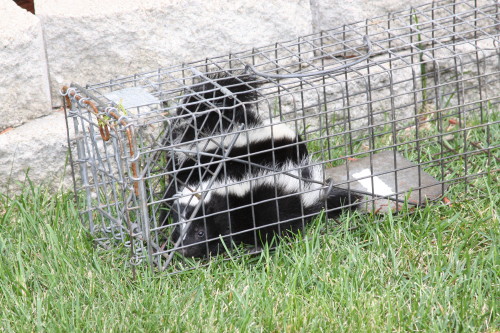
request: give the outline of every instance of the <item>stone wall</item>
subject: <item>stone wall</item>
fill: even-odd
[[[59,105],[61,99],[57,97],[59,86],[72,81],[82,83],[104,81],[114,77],[152,70],[157,68],[219,55],[253,47],[285,38],[288,39],[312,32],[312,24],[308,0],[238,1],[223,0],[213,1],[196,0],[187,2],[182,1],[118,0],[98,1],[92,0],[78,1],[76,6],[74,1],[66,1],[46,0],[36,4],[36,12],[43,25],[46,42],[47,57],[50,67],[52,92],[54,105]]]
[[[404,10],[430,1],[415,0],[410,3],[394,0],[348,0],[332,4],[332,0],[262,0],[258,1],[226,0],[203,1],[155,0],[95,0],[67,1],[53,0],[35,1],[36,16],[18,7],[10,0],[0,0],[0,111],[0,192],[18,189],[28,170],[31,181],[59,186],[69,184],[68,170],[66,160],[66,133],[59,92],[62,85],[76,82],[80,84],[93,83],[158,68],[244,50],[294,38],[355,21],[360,21],[392,11]]]

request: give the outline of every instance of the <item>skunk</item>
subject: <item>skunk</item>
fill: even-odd
[[[212,176],[221,162],[226,163],[224,170],[220,173],[220,177],[228,177],[239,178],[254,166],[268,164],[283,164],[289,160],[300,161],[307,155],[307,148],[296,133],[284,124],[262,120],[256,109],[258,83],[254,77],[245,75],[233,76],[222,74],[208,76],[209,80],[190,87],[191,93],[186,95],[176,112],[177,116],[171,131],[171,149],[174,153],[171,157],[170,170],[176,171],[176,179],[185,183],[196,184]]]
[[[220,133],[219,135],[201,139],[179,145],[174,148],[178,151],[174,156],[175,167],[177,171],[176,177],[187,184],[196,184],[212,177],[220,163],[224,163],[224,167],[216,177],[229,177],[238,179],[251,170],[259,170],[260,165],[282,165],[289,161],[299,161],[307,156],[307,148],[294,131],[284,124],[280,123],[271,124],[265,120],[258,126],[252,127],[247,130],[243,129],[236,131]]]
[[[257,172],[262,165],[280,166],[289,161],[298,162],[307,156],[307,148],[297,133],[285,124],[262,119],[256,109],[258,84],[255,78],[247,75],[228,76],[228,74],[207,76],[209,80],[204,81],[189,88],[171,123],[165,142],[167,153],[167,171],[172,176],[164,195],[164,201],[171,199],[185,187],[192,187],[213,178],[220,179],[228,178],[239,179],[249,172]],[[160,224],[165,225],[169,212],[164,208],[160,217]]]
[[[311,166],[306,145],[297,133],[283,123],[261,119],[257,108],[258,96],[256,79],[250,76],[230,76],[218,75],[191,87],[172,120],[167,141],[168,160],[166,168],[171,178],[164,196],[165,207],[160,216],[160,225],[166,225],[168,216],[172,217],[174,229],[171,238],[174,243],[180,241],[179,252],[188,257],[202,257],[219,253],[225,246],[230,247],[234,244],[252,244],[258,247],[264,243],[272,240],[275,235],[285,235],[303,228],[321,210],[326,209],[329,217],[333,217],[341,206],[354,203],[358,198],[343,189],[333,188],[326,192],[321,166]]]
[[[347,191],[337,188],[331,188],[329,192],[322,183],[323,177],[321,166],[310,166],[309,158],[305,158],[299,163],[289,161],[275,171],[261,170],[256,173],[247,173],[242,180],[229,179],[212,184],[211,188],[207,188],[207,184],[203,183],[194,189],[184,189],[178,196],[174,205],[174,219],[176,223],[172,237],[173,243],[182,238],[178,252],[187,257],[204,257],[217,254],[236,244],[250,244],[258,248],[277,235],[281,236],[298,231],[310,222],[317,214],[326,209],[328,218],[332,218],[339,213],[339,208],[349,205],[349,209],[355,208],[355,202],[358,198]]]

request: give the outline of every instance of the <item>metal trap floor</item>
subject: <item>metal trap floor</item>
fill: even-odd
[[[426,202],[439,199],[447,189],[447,185],[437,180],[422,169],[422,167],[409,161],[398,152],[385,151],[358,159],[350,159],[343,165],[327,169],[324,176],[330,179],[341,187],[364,193],[364,199],[359,210],[366,212],[382,213],[392,211],[399,211],[405,201],[411,206],[423,206]]]

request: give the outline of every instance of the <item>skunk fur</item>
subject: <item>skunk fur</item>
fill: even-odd
[[[159,220],[162,225],[166,224],[168,215],[173,217],[174,229],[171,240],[175,243],[182,237],[179,252],[188,257],[202,257],[218,253],[226,246],[243,243],[259,246],[273,239],[274,235],[282,235],[299,230],[324,208],[331,218],[340,206],[354,203],[357,198],[344,190],[334,188],[325,193],[321,166],[311,166],[306,146],[297,133],[284,124],[260,119],[257,108],[258,95],[256,79],[250,76],[224,76],[218,75],[191,87],[173,119],[168,138],[167,170],[172,176],[163,199],[169,208],[163,210]],[[221,172],[214,174],[219,167]]]
[[[177,146],[180,152],[175,154],[174,160],[176,164],[176,177],[187,184],[196,184],[212,177],[221,162],[225,164],[223,169],[219,172],[218,178],[227,177],[238,179],[251,170],[259,170],[258,165],[281,165],[289,161],[298,161],[307,156],[307,149],[295,132],[283,123],[269,124],[265,122],[261,125],[245,130],[221,133],[217,136],[198,140]]]
[[[177,109],[177,117],[172,129],[171,147],[175,152],[171,159],[170,170],[176,170],[176,179],[186,184],[196,185],[201,182],[212,177],[220,162],[225,162],[225,167],[218,177],[228,177],[239,178],[251,169],[250,165],[277,164],[283,164],[289,160],[300,161],[307,155],[306,145],[302,143],[298,135],[286,125],[281,123],[272,123],[262,120],[256,109],[256,102],[258,98],[256,78],[249,76],[240,76],[228,77],[220,75],[208,77],[214,82],[206,81],[190,88],[191,93],[186,96],[183,100],[182,106]],[[225,88],[225,95],[220,87]],[[234,146],[229,146],[235,139]]]
[[[224,73],[215,75],[208,75],[209,81],[204,81],[190,87],[186,92],[181,105],[177,110],[177,115],[181,123],[174,128],[174,141],[187,142],[195,140],[200,137],[206,137],[230,131],[240,124],[244,124],[249,127],[260,124],[261,120],[257,112],[253,110],[258,97],[257,93],[258,83],[254,77],[245,75],[237,76],[228,76]]]
[[[344,205],[353,204],[348,208],[353,208],[356,197],[341,189],[333,188],[327,193],[324,186],[319,184],[323,179],[321,166],[311,166],[307,158],[299,163],[287,162],[280,169],[273,171],[260,171],[254,174],[248,173],[240,180],[230,179],[214,183],[210,189],[206,188],[207,184],[203,183],[194,189],[184,189],[174,204],[176,226],[171,239],[175,242],[182,236],[179,252],[188,257],[202,257],[216,254],[233,245],[243,243],[260,247],[263,243],[271,241],[275,235],[283,235],[300,230],[316,215],[325,208],[329,218],[333,217],[339,212],[338,208]],[[205,191],[205,196],[200,203],[200,195]],[[310,175],[308,179],[303,178],[304,174]],[[198,211],[193,215],[198,205]],[[189,228],[187,221],[191,221]]]
[[[214,178],[221,179],[228,177],[234,179],[240,179],[249,172],[259,171],[259,165],[270,165],[279,166],[289,161],[299,161],[307,156],[307,148],[298,135],[286,125],[278,122],[272,123],[261,119],[256,109],[258,83],[254,77],[242,75],[233,77],[218,75],[209,77],[211,81],[205,81],[189,88],[172,121],[169,136],[165,138],[165,144],[168,148],[167,157],[167,171],[174,176],[168,184],[163,200],[168,200],[188,186],[196,186],[200,183],[212,179],[217,168],[223,162],[223,167]],[[164,208],[160,217],[160,223],[165,225],[168,214]],[[220,87],[225,89],[225,94]]]

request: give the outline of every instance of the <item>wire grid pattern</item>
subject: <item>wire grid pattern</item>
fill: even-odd
[[[402,152],[405,157],[436,178],[444,187],[497,171],[499,140],[498,136],[500,91],[500,20],[498,3],[477,4],[473,1],[441,1],[286,41],[246,51],[141,73],[83,87],[74,84],[65,92],[71,105],[67,118],[76,142],[72,152],[76,193],[83,202],[82,219],[98,243],[105,247],[123,244],[130,249],[132,266],[146,261],[152,266],[174,272],[191,268],[201,263],[185,259],[178,253],[184,246],[170,239],[176,224],[169,215],[168,223],[159,220],[163,210],[170,212],[188,188],[202,218],[209,214],[203,200],[217,187],[224,192],[231,185],[220,181],[229,177],[227,159],[238,140],[248,136],[252,130],[247,122],[231,124],[230,130],[222,128],[224,108],[237,108],[258,113],[264,121],[258,128],[269,129],[282,123],[299,135],[308,150],[311,165],[324,169],[344,164],[347,160],[369,156],[372,171],[372,155],[384,151]],[[190,146],[178,141],[173,133],[177,123],[190,119],[196,124],[196,114],[191,111],[200,103],[205,105],[205,111],[220,117],[216,126],[193,135]],[[213,167],[203,175],[195,168],[200,185],[188,187],[171,162],[187,146],[196,163]],[[111,92],[139,86],[155,97],[155,102],[126,108],[108,98]],[[249,75],[253,81],[240,83],[255,92],[255,100],[245,101],[218,84],[218,76],[238,77]],[[210,142],[222,148],[219,156],[203,162],[203,150]],[[477,168],[475,157],[480,154],[488,155],[487,166]],[[486,141],[473,141],[473,133],[486,133]],[[301,169],[295,165],[286,170],[285,174],[300,174]],[[109,130],[110,140],[104,141],[100,132],[104,126]],[[324,177],[315,184],[323,190],[329,186]],[[404,201],[404,194],[396,190],[393,200]],[[207,81],[211,86],[210,97],[202,90]],[[335,185],[349,188],[350,181],[348,174],[344,183]],[[98,111],[93,110],[83,101],[93,101]],[[302,226],[315,214],[302,216]],[[289,145],[298,154],[300,142]],[[393,174],[400,170],[394,158]],[[241,157],[250,163],[251,153]],[[173,198],[165,194],[170,190],[175,194]],[[254,175],[253,182],[264,176]],[[423,190],[423,185],[412,190]],[[273,168],[272,163],[262,167]]]

